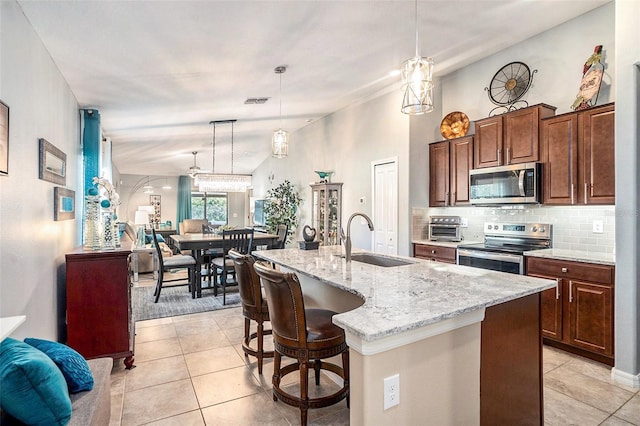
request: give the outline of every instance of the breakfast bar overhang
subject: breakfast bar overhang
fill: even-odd
[[[419,424],[425,425],[543,424],[542,385],[542,343],[540,323],[540,292],[557,285],[554,281],[403,257],[390,257],[371,253],[365,261],[345,262],[341,246],[329,246],[309,251],[294,249],[253,251],[256,257],[296,273],[301,283],[307,307],[319,306],[336,311],[333,322],[344,329],[350,350],[350,424],[357,425]],[[383,379],[399,374],[399,405],[383,410]]]

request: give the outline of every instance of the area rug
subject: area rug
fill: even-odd
[[[227,293],[225,306],[222,302],[223,300],[221,292],[216,298],[211,290],[203,290],[201,298],[192,299],[189,291],[184,287],[169,287],[163,288],[158,303],[154,303],[154,286],[132,287],[132,312],[134,321],[140,321],[158,318],[183,315],[229,308],[240,306],[240,299],[238,291]]]

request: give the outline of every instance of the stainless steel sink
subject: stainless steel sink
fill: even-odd
[[[382,256],[373,254],[365,253],[355,253],[351,255],[351,260],[355,261],[369,264],[382,267],[394,267],[407,265],[415,263],[407,260]],[[345,257],[343,254],[339,257]]]

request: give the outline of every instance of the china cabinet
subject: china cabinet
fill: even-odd
[[[317,239],[323,245],[339,245],[341,241],[340,233],[341,225],[342,191],[342,183],[321,183],[311,185],[312,191],[312,223],[317,233]]]

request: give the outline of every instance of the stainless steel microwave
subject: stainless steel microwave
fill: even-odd
[[[541,185],[542,163],[525,163],[481,169],[474,169],[469,172],[470,194],[470,203],[477,205],[508,204],[529,204],[541,202]]]

